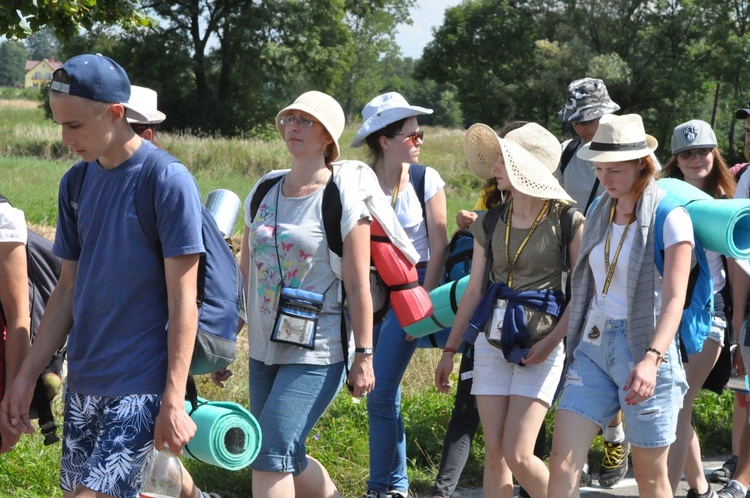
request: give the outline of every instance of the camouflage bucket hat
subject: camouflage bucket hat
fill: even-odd
[[[564,106],[557,114],[563,122],[572,122],[589,121],[598,118],[605,114],[613,113],[619,110],[620,106],[613,102],[610,98],[606,87],[603,81],[599,79],[589,78],[584,78],[571,82],[567,89],[567,98]]]

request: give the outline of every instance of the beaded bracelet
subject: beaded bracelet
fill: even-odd
[[[661,363],[667,363],[667,360],[665,356],[658,350],[652,347],[648,347],[645,352],[648,353],[652,353],[657,356],[657,358],[660,362]]]

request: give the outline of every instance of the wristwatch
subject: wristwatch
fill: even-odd
[[[374,351],[375,350],[371,347],[359,347],[354,349],[356,354],[373,355]]]

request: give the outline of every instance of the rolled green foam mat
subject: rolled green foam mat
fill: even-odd
[[[658,181],[659,186],[665,190],[668,194],[684,204],[691,218],[694,228],[694,232],[704,248],[737,259],[750,259],[750,199],[714,199],[699,189],[683,181],[672,178],[665,178]]]
[[[468,275],[459,280],[445,284],[432,290],[429,294],[434,310],[431,316],[420,320],[404,329],[406,333],[414,337],[419,338],[436,332],[453,325],[458,304],[468,285],[469,279]]]
[[[196,434],[187,446],[183,447],[184,455],[192,459],[234,471],[247,467],[257,456],[260,450],[262,438],[259,424],[248,410],[236,403],[209,401],[198,397],[198,406],[194,411],[190,402],[186,401],[185,408],[197,427]]]

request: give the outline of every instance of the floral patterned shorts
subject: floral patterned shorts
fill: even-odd
[[[74,491],[79,484],[100,493],[123,498],[137,498],[140,492],[143,464],[154,448],[154,425],[160,408],[161,396],[155,395],[95,396],[83,395],[68,388],[65,394],[65,404],[60,488],[64,491]]]

